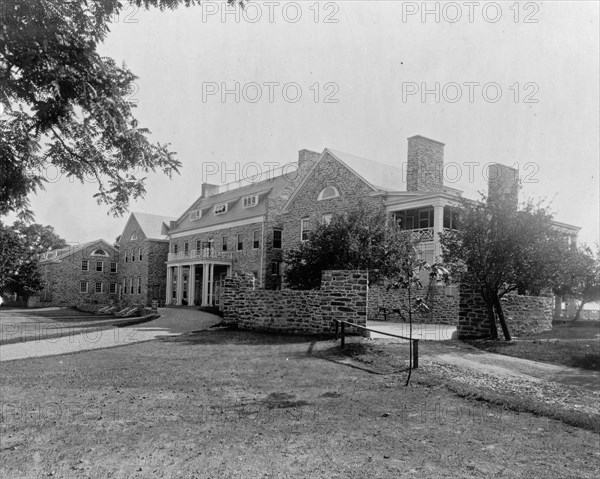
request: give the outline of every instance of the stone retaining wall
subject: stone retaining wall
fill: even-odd
[[[410,290],[413,301],[418,298],[423,299],[430,309],[427,313],[419,311],[413,314],[413,322],[417,323],[440,324],[454,325],[458,323],[458,310],[459,306],[458,293],[458,286],[431,285],[418,290]],[[404,313],[408,304],[408,293],[406,289],[392,289],[387,291],[384,285],[371,285],[369,289],[368,320],[384,321],[384,313],[379,311],[379,307],[385,307],[390,311],[394,309],[401,309]],[[386,321],[401,322],[402,320],[397,313],[388,313]],[[407,319],[407,314],[403,313]]]
[[[368,277],[365,271],[325,271],[322,276],[321,289],[308,291],[288,290],[273,291],[256,289],[251,275],[245,274],[225,279],[222,289],[221,306],[225,323],[236,323],[240,329],[306,334],[322,334],[330,333],[334,330],[333,319],[342,319],[365,327],[367,315],[367,289]]]
[[[552,329],[553,305],[553,299],[546,297],[521,296],[514,294],[508,294],[501,299],[504,313],[512,337],[520,337]],[[462,285],[459,297],[459,310],[458,335],[459,339],[477,339],[490,337],[490,330],[487,315],[487,307],[479,293]],[[498,332],[502,335],[500,325],[497,321]]]

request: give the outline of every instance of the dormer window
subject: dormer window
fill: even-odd
[[[227,209],[228,205],[227,203],[223,203],[221,204],[215,205],[214,210],[214,214],[217,215],[226,213],[228,208]]]
[[[202,210],[198,209],[194,209],[196,210],[191,210],[189,213],[189,218],[192,222],[193,221],[200,219],[202,215]]]
[[[336,187],[332,186],[327,186],[319,193],[318,197],[318,201],[334,198],[340,196],[339,192]]]
[[[131,235],[130,240],[133,241],[138,239],[138,237],[137,232],[134,231]]]
[[[248,208],[256,206],[258,202],[258,195],[251,195],[249,196],[245,196],[243,199],[243,206],[244,208]]]

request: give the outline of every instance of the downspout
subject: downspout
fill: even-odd
[[[260,268],[259,287],[262,288],[264,287],[263,275],[265,273],[263,269],[264,263],[264,252],[265,234],[265,230],[266,214],[264,214],[263,217],[262,225],[261,242],[261,253]]]

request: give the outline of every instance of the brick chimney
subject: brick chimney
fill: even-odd
[[[443,191],[444,146],[443,143],[418,135],[408,138],[407,184],[407,191]]]
[[[201,198],[207,198],[216,194],[218,194],[219,190],[219,185],[217,185],[206,183],[202,183],[201,188]]]
[[[305,149],[303,149],[298,151],[298,169],[305,171],[309,169],[317,160],[320,156],[320,153]]]
[[[488,201],[492,201],[508,197],[510,198],[516,208],[518,204],[519,177],[518,170],[499,163],[488,165]]]

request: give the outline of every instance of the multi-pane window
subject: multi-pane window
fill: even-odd
[[[202,241],[200,240],[196,240],[196,251],[200,251],[202,248]]]
[[[172,252],[175,254],[179,253],[178,252],[178,245],[177,243],[173,243],[172,248]]]
[[[80,284],[80,292],[83,293],[87,293],[88,291],[88,282],[81,281]]]
[[[282,230],[280,229],[274,229],[273,232],[273,248],[281,249],[282,247]]]
[[[239,251],[243,250],[243,236],[241,233],[237,235],[237,250]]]
[[[458,219],[458,212],[456,209],[447,206],[444,207],[443,222],[443,227],[451,229],[457,229]]]
[[[127,294],[126,278],[123,278],[122,281],[122,292],[123,294]]]
[[[137,294],[140,295],[141,293],[141,287],[142,281],[141,277],[138,277],[137,282]]]
[[[214,214],[217,215],[227,212],[227,203],[222,203],[224,204],[215,205],[214,210]]]
[[[124,252],[125,258],[125,262],[127,263],[129,259],[128,252],[127,248]]]
[[[327,186],[322,190],[318,196],[318,201],[333,198],[340,196],[339,192],[336,187],[332,186]]]
[[[280,273],[281,261],[273,261],[271,264],[271,274],[274,275],[279,275]]]
[[[96,271],[99,272],[103,272],[103,268],[104,262],[102,261],[97,261],[96,264]]]
[[[82,260],[81,263],[81,270],[84,271],[88,271],[89,269],[89,261],[87,260]]]
[[[194,221],[201,218],[201,210],[199,209],[194,209],[196,210],[191,210],[189,213],[189,217],[191,221]]]
[[[110,283],[109,286],[109,294],[116,294],[117,290],[117,283]]]
[[[134,295],[134,291],[133,278],[129,278],[129,286],[130,294]]]
[[[260,246],[260,230],[254,230],[253,233],[253,249],[258,249]]]
[[[310,219],[308,218],[305,218],[301,219],[301,241],[305,241],[309,239],[310,229]]]
[[[111,262],[110,265],[110,272],[112,273],[116,273],[117,271],[117,263],[115,262]]]
[[[433,209],[427,209],[423,210],[419,210],[419,227],[420,229],[433,227],[433,213],[434,213]]]
[[[95,292],[98,293],[102,293],[103,291],[103,283],[101,282],[96,282],[95,285]]]
[[[140,261],[142,261],[142,249],[140,246],[138,249],[138,256]]]
[[[222,251],[227,251],[228,247],[228,237],[227,235],[223,235],[222,238]]]
[[[184,242],[184,254],[188,254],[189,250],[189,242],[185,241],[187,242]]]
[[[250,195],[252,196],[247,196],[243,198],[243,208],[247,208],[255,206],[258,202],[258,195]]]

